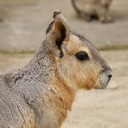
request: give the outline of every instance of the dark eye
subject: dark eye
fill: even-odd
[[[81,52],[76,53],[76,55],[75,55],[77,59],[82,60],[80,61],[89,60],[89,57],[87,53],[83,51],[79,51]]]

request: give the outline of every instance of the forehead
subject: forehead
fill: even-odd
[[[69,43],[71,48],[77,51],[82,50],[88,52],[90,52],[92,54],[98,54],[98,52],[94,45],[92,43],[82,36],[78,34],[74,33],[73,33],[70,38],[70,43]]]
[[[84,51],[98,63],[102,65],[104,67],[106,67],[106,62],[105,61],[101,56],[98,51],[93,44],[82,36],[77,34],[73,34],[73,36],[71,38],[70,43],[67,43],[71,45],[69,46],[71,51],[73,52],[70,54],[73,54],[80,51]]]
[[[88,53],[96,59],[100,61],[101,61],[101,57],[99,53],[95,47],[92,43],[82,36],[78,34],[74,33],[73,34],[73,38],[72,39],[75,46],[78,47],[77,51],[78,51],[82,50],[87,52]]]
[[[76,52],[83,51],[89,52],[88,46],[87,46],[85,42],[84,44],[84,41],[80,39],[80,37],[76,35],[74,35],[74,34],[70,36],[70,39],[68,45],[66,46],[67,52],[68,50],[71,54],[75,54]]]

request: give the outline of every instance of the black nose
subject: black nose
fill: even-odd
[[[109,80],[109,82],[112,76],[112,73],[108,73]]]

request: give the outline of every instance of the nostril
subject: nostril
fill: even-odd
[[[113,74],[108,74],[109,80],[111,79],[112,75]]]

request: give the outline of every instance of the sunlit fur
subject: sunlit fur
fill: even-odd
[[[47,33],[43,41],[40,45],[31,61],[24,67],[20,69],[14,70],[10,72],[0,76],[0,105],[3,107],[0,107],[0,128],[60,128],[67,115],[67,112],[71,110],[72,104],[74,100],[77,90],[82,89],[100,88],[101,89],[106,87],[112,75],[111,69],[107,63],[100,55],[94,46],[87,40],[83,37],[72,32],[70,30],[66,21],[65,17],[59,12],[55,11],[53,15],[53,20],[47,29]],[[80,51],[84,51],[88,54],[89,60],[79,60],[75,55]]]
[[[99,79],[100,77],[100,72],[102,69],[102,68],[99,64],[95,62],[95,56],[92,55],[89,48],[86,46],[85,42],[83,42],[77,37],[73,35],[70,36],[70,41],[64,42],[67,44],[62,46],[62,49],[64,53],[64,57],[62,59],[58,59],[57,61],[57,65],[58,71],[57,71],[60,77],[65,83],[67,85],[73,89],[76,90],[80,88],[89,89],[97,87],[97,88],[101,86],[100,83]],[[85,51],[89,56],[90,60],[89,60],[82,62],[78,60],[75,56],[76,53],[80,51]]]

